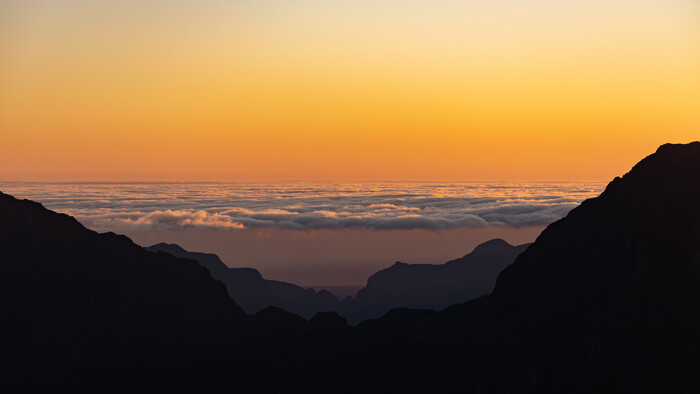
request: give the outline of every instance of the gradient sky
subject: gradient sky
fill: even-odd
[[[586,1],[486,0],[467,1],[445,0],[264,1],[182,0],[57,1],[0,0],[0,180],[74,181],[79,180],[208,180],[527,180],[604,181],[621,174],[663,142],[687,142],[700,137],[700,3],[696,0],[590,0]]]

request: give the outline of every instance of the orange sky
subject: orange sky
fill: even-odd
[[[468,1],[432,0],[281,1],[204,1],[126,0],[117,2],[11,0],[0,3],[0,180],[76,181],[275,180],[606,180],[621,174],[663,142],[686,142],[700,138],[700,2],[692,0],[590,1],[578,3],[548,0]]]

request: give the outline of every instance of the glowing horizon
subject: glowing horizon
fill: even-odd
[[[610,181],[665,142],[689,142],[700,137],[700,3],[688,0],[594,1],[578,4],[539,0],[513,0],[505,2],[406,1],[300,2],[207,1],[197,2],[160,0],[109,2],[43,0],[2,2],[0,14],[0,181],[222,181],[279,180],[340,181]]]

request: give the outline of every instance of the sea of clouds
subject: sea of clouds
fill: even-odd
[[[561,218],[582,201],[598,195],[606,185],[599,183],[277,183],[273,184],[253,183],[0,183],[1,191],[21,198],[27,198],[43,203],[47,208],[72,215],[93,230],[123,232],[172,230],[194,228],[239,230],[269,228],[300,230],[343,229],[351,228],[384,230],[419,229],[437,230],[467,227],[547,225]]]

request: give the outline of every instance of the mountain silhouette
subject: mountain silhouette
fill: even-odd
[[[700,142],[681,145],[663,145],[621,178],[614,179],[599,197],[589,199],[549,227],[499,275],[493,293],[439,310],[394,308],[380,318],[367,320],[352,328],[337,313],[320,313],[309,321],[273,306],[246,317],[220,283],[194,261],[146,251],[122,236],[93,233],[68,216],[50,212],[39,205],[0,194],[0,305],[3,318],[2,355],[0,382],[12,392],[43,391],[183,392],[303,392],[502,393],[697,392],[700,356]]]
[[[492,291],[499,273],[515,259],[528,245],[513,246],[501,239],[494,239],[478,245],[471,253],[441,265],[396,263],[392,266],[376,273],[369,278],[366,286],[360,290],[354,299],[347,298],[341,302],[329,292],[302,288],[294,284],[264,279],[257,270],[250,268],[228,268],[216,254],[191,252],[175,244],[160,243],[145,248],[152,252],[162,251],[177,257],[193,259],[209,270],[213,277],[226,285],[229,294],[248,314],[254,314],[270,306],[280,308],[286,311],[309,319],[320,312],[337,312],[353,324],[380,317],[394,308],[434,309],[438,310],[453,304],[460,303],[488,294]]]
[[[379,319],[364,322],[356,327],[368,337],[379,337],[377,354],[384,354],[396,348],[385,343],[400,343],[413,349],[414,356],[395,366],[407,377],[401,383],[402,389],[415,392],[541,393],[583,392],[694,392],[698,390],[697,373],[700,369],[700,226],[700,142],[683,145],[666,144],[636,165],[624,177],[614,179],[600,196],[585,201],[562,219],[548,226],[539,237],[500,274],[493,294],[431,314],[421,311],[394,311]],[[377,359],[376,364],[396,363],[397,356]],[[388,384],[379,377],[377,385]]]
[[[327,291],[316,291],[312,289],[306,289],[290,283],[264,279],[257,270],[250,268],[229,268],[215,254],[190,252],[175,244],[160,243],[146,248],[150,251],[161,251],[169,253],[174,256],[196,260],[211,273],[214,278],[224,283],[230,296],[241,306],[246,313],[254,314],[269,306],[277,307],[291,313],[300,315],[308,319],[314,316],[317,312],[336,310],[339,302],[337,298]]]
[[[499,320],[493,325],[504,332],[529,332],[532,336],[518,349],[519,357],[530,357],[526,365],[520,364],[520,370],[529,374],[508,382],[492,374],[489,384],[532,385],[528,380],[564,385],[580,384],[636,392],[680,392],[697,385],[696,376],[700,368],[700,285],[700,142],[684,145],[666,144],[634,166],[628,174],[613,180],[599,197],[587,200],[561,220],[548,226],[532,245],[501,273],[492,296],[493,313]],[[488,343],[495,344],[503,339],[492,337]],[[514,354],[513,348],[503,350]]]
[[[305,343],[306,349],[314,349],[317,359],[307,361],[305,379],[314,379],[313,390],[320,392],[341,380],[343,392],[537,393],[662,392],[695,392],[700,389],[696,374],[700,369],[700,179],[700,142],[681,145],[666,144],[634,166],[629,173],[612,181],[598,198],[589,199],[549,227],[498,276],[494,293],[438,311],[395,308],[380,318],[364,321],[326,352]],[[293,379],[280,370],[275,377],[283,382]]]
[[[433,309],[438,310],[453,304],[460,303],[491,293],[495,285],[498,274],[516,258],[528,245],[513,246],[501,239],[494,239],[478,245],[472,252],[462,257],[440,265],[426,264],[408,264],[397,262],[392,266],[376,273],[369,278],[365,287],[359,291],[355,298],[344,300],[340,308],[340,313],[354,323],[381,316],[393,308]]]
[[[183,357],[197,358],[204,354],[208,359],[217,355],[221,344],[229,342],[234,329],[244,317],[244,312],[226,293],[225,287],[194,261],[176,258],[169,254],[148,252],[124,236],[111,233],[99,234],[85,228],[72,217],[47,210],[38,203],[22,200],[0,193],[0,311],[3,321],[0,339],[5,376],[41,375],[41,371],[69,371],[106,367],[118,369],[135,362],[171,361]]]

